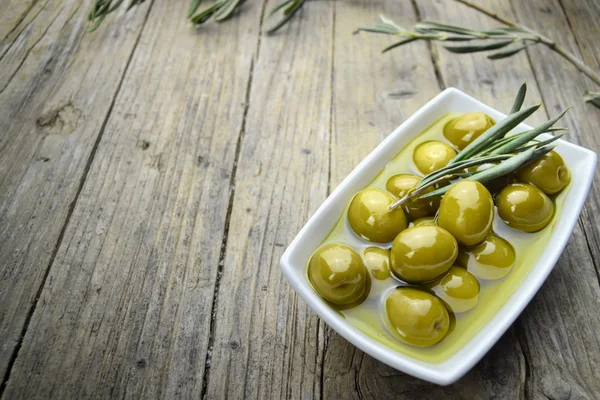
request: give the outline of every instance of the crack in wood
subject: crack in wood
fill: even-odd
[[[243,106],[244,106],[240,130],[236,144],[233,165],[229,183],[230,192],[228,206],[226,213],[219,260],[213,293],[213,300],[211,308],[211,317],[209,327],[209,335],[204,367],[203,379],[199,398],[203,400],[207,399],[207,392],[210,375],[216,325],[216,314],[218,303],[218,297],[225,259],[232,213],[235,196],[235,186],[238,162],[241,151],[241,147],[245,134],[248,112],[250,105],[250,97],[254,73],[254,68],[260,55],[260,47],[262,35],[262,27],[265,16],[266,5],[267,1],[263,0],[256,49],[256,55],[251,61]]]
[[[447,86],[444,81],[440,66],[439,65],[439,57],[437,51],[432,42],[427,41],[426,45],[431,58],[432,63],[437,82],[440,89],[441,90],[445,89]],[[417,4],[416,0],[410,0],[413,7],[417,21],[422,21],[421,12]]]

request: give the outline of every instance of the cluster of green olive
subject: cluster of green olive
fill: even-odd
[[[519,170],[516,175],[517,182],[506,184],[493,198],[487,187],[477,181],[462,180],[454,184],[442,197],[413,200],[391,211],[389,206],[412,191],[422,179],[418,176],[410,174],[393,175],[387,182],[385,191],[373,188],[364,189],[354,196],[348,208],[348,222],[355,234],[365,241],[381,244],[365,249],[362,256],[348,245],[330,244],[321,247],[313,254],[308,267],[308,276],[314,288],[323,298],[339,307],[348,308],[358,305],[368,297],[372,279],[383,280],[393,277],[404,282],[404,286],[395,287],[385,300],[385,316],[394,335],[404,342],[418,346],[430,346],[442,340],[449,331],[451,314],[468,311],[477,305],[480,291],[479,279],[490,280],[503,278],[511,269],[516,257],[513,246],[492,231],[496,205],[500,218],[511,228],[527,232],[536,232],[548,225],[554,214],[553,201],[547,196],[556,194],[569,183],[569,173],[561,157],[553,151]],[[495,123],[490,117],[482,113],[468,113],[447,123],[444,129],[444,137],[454,146],[438,141],[426,141],[416,147],[413,154],[414,165],[424,175],[444,167],[462,149]]]

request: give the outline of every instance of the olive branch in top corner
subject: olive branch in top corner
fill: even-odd
[[[358,27],[359,31],[397,36],[402,39],[385,48],[382,52],[388,51],[417,40],[449,42],[457,42],[452,45],[444,45],[445,50],[458,54],[463,54],[481,52],[486,52],[488,59],[496,60],[512,56],[531,46],[543,45],[562,56],[596,84],[600,86],[600,74],[564,48],[551,39],[521,24],[511,21],[492,12],[469,0],[454,0],[472,8],[488,16],[505,25],[506,26],[484,30],[478,30],[431,21],[422,21],[417,23],[413,29],[406,29],[385,16],[381,16],[381,23],[371,26]],[[584,95],[584,100],[600,108],[600,92],[587,91]]]
[[[488,58],[494,60],[510,57],[533,45],[543,45],[562,56],[600,87],[600,73],[590,67],[577,57],[551,39],[525,26],[502,17],[469,0],[455,0],[502,23],[504,27],[482,30],[478,30],[432,21],[420,21],[411,29],[406,29],[388,18],[381,16],[381,22],[372,26],[358,27],[360,31],[397,36],[402,39],[382,50],[385,52],[418,40],[449,42],[457,43],[444,46],[448,51],[459,54],[486,52]],[[188,9],[188,19],[195,24],[202,24],[211,20],[221,22],[229,18],[243,5],[246,0],[216,0],[210,6],[200,9],[202,0],[192,0]],[[88,17],[91,24],[90,31],[96,30],[108,15],[123,7],[128,10],[145,2],[145,0],[95,0]],[[278,30],[290,21],[304,6],[307,0],[284,0],[269,11],[266,18],[274,18],[274,23],[268,25],[264,32],[271,34]],[[583,100],[600,108],[600,91],[586,91]]]

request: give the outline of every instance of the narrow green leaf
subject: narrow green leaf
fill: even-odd
[[[215,21],[220,22],[228,18],[238,5],[240,4],[241,0],[230,0],[220,8],[213,16]]]
[[[107,9],[108,10],[104,13],[107,14],[113,12],[125,1],[123,0],[117,0],[113,6]],[[126,9],[130,9],[132,5],[131,2]]]
[[[201,0],[192,0],[188,9],[188,18],[191,18],[193,15],[197,10],[201,3]]]
[[[466,35],[483,38],[488,36],[484,33],[480,32],[470,29],[458,26],[446,24],[439,23],[434,21],[423,21],[416,24],[415,27],[418,29],[447,32],[459,34]]]
[[[105,17],[105,15],[101,15],[103,16],[98,17],[96,21],[93,26],[89,28],[89,32],[93,32],[100,26],[103,21]]]
[[[488,145],[497,139],[501,138],[522,122],[537,110],[541,106],[538,104],[517,112],[508,116],[486,131],[462,150],[450,163],[453,164],[459,161],[466,159],[484,149]]]
[[[516,34],[523,33],[529,33],[524,31],[518,27],[510,27],[506,26],[508,27],[493,28],[495,29],[481,31],[484,33],[493,36],[496,35]]]
[[[380,15],[380,18],[383,23],[390,26],[394,28],[398,31],[405,31],[407,30],[397,24],[391,19],[383,15]]]
[[[126,11],[128,11],[135,6],[142,4],[145,0],[132,0],[127,6]]]
[[[526,82],[525,80],[519,89],[517,94],[510,111],[509,114],[512,114],[520,110],[523,104],[526,95],[527,87]]]
[[[560,134],[558,135],[552,137],[552,138],[542,141],[538,142],[525,146],[519,148],[514,151],[520,152],[528,149],[533,147],[538,148],[540,148],[557,140],[561,138],[565,134]]]
[[[386,52],[398,47],[399,47],[405,44],[418,40],[419,39],[414,38],[410,38],[394,43],[387,47],[382,50],[382,53],[386,53]]]
[[[447,36],[443,39],[438,39],[440,40],[452,42],[457,42],[470,41],[477,40],[479,39],[468,36]]]
[[[276,12],[285,7],[289,4],[295,1],[293,0],[287,0],[279,4],[274,7],[268,12],[267,17],[269,17],[275,14]]]
[[[283,14],[284,16],[287,15],[294,10],[297,5],[304,1],[305,0],[294,0],[288,7],[284,9]]]
[[[293,4],[287,13],[287,15],[272,27],[266,30],[267,35],[268,34],[272,34],[288,22],[293,16],[303,5],[305,1],[306,0],[298,0]]]
[[[584,100],[589,103],[595,106],[600,108],[600,92],[598,92],[586,91],[584,95]]]
[[[487,56],[488,59],[492,59],[493,60],[505,58],[509,57],[516,54],[521,51],[527,47],[529,45],[521,42],[523,44],[517,44],[516,45],[517,41],[515,41],[515,45],[508,48],[491,54]]]
[[[478,52],[498,49],[506,46],[512,43],[512,40],[507,40],[505,41],[501,41],[497,42],[466,46],[444,46],[447,50],[451,52],[460,54]]]
[[[550,120],[543,123],[539,125],[533,129],[523,134],[517,136],[512,140],[489,153],[492,155],[506,154],[511,152],[534,139],[553,125],[561,118],[565,115],[569,108],[567,108],[562,112],[558,115]]]
[[[474,180],[481,183],[485,183],[504,175],[511,173],[527,162],[531,160],[531,158],[534,154],[534,149],[529,149],[524,152],[510,158],[492,167],[480,172],[474,174],[465,180]],[[417,199],[422,199],[442,195],[448,191],[454,184],[451,184],[417,197]]]
[[[220,7],[222,7],[224,1],[219,1],[197,14],[190,18],[191,22],[195,24],[201,24],[207,21],[214,13],[218,11]]]
[[[451,165],[447,166],[424,177],[419,183],[416,188],[421,187],[438,178],[449,174],[453,174],[464,169],[485,164],[488,163],[492,163],[505,160],[513,156],[510,155],[494,155],[496,156],[481,157],[468,160]]]
[[[385,34],[392,35],[397,34],[397,32],[388,28],[385,28],[381,26],[365,26],[356,28],[360,31],[364,31],[372,33]]]
[[[531,130],[526,131],[509,136],[507,136],[502,139],[495,141],[494,144],[486,148],[479,152],[473,157],[478,156],[485,156],[489,155],[492,151],[513,140],[522,135],[528,134]],[[548,133],[560,131],[566,131],[569,129],[563,128],[551,127],[542,133]]]

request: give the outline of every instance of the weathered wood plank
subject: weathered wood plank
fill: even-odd
[[[332,78],[333,2],[314,2],[277,35],[263,37],[253,77],[247,121],[238,164],[232,215],[216,311],[214,343],[206,398],[259,398],[320,398],[322,350],[323,341],[318,318],[297,296],[280,272],[278,262],[284,248],[325,198],[328,184]]]
[[[520,343],[509,341],[505,354],[523,351],[527,369],[524,385],[526,397],[537,397],[544,395],[553,397],[567,393],[590,397],[598,390],[594,376],[598,368],[598,338],[591,333],[600,325],[597,314],[599,291],[593,263],[585,238],[585,233],[578,225],[562,258],[544,286],[513,329]],[[506,96],[506,92],[513,93],[520,80],[526,77],[530,88],[529,99],[542,98],[547,108],[547,115],[538,112],[538,118],[554,115],[569,104],[579,101],[582,89],[578,92],[565,90],[557,91],[556,87],[571,86],[571,75],[565,76],[563,60],[554,63],[547,49],[534,49],[530,53],[535,73],[534,79],[530,79],[530,65],[525,57],[494,61],[492,67],[516,72],[511,85],[495,83],[497,89],[494,96],[490,96],[490,92],[477,93],[478,85],[474,81],[471,91],[492,104],[500,104],[505,110],[512,100],[512,96]],[[526,9],[532,10],[524,19],[535,29],[542,28],[542,21],[548,24],[543,32],[550,32],[572,42],[572,36],[566,24],[556,19],[550,21],[542,16],[548,7],[538,2],[513,2],[517,14]],[[475,12],[459,4],[424,17],[465,25],[468,16]],[[587,124],[591,115],[574,109],[563,122],[575,131],[568,139],[576,142],[580,141],[581,124]],[[460,79],[458,75],[453,76],[451,68],[445,65],[463,61],[464,56],[457,56],[448,53],[447,61],[441,60],[440,65],[444,80],[449,84]],[[483,0],[484,7],[510,18],[515,18],[510,4]],[[496,22],[479,15],[480,26],[497,26]],[[577,364],[581,367],[580,375],[570,373]],[[479,65],[493,63],[479,56]],[[473,71],[459,76],[473,76],[477,71]],[[545,76],[539,73],[538,68],[546,70]],[[556,30],[558,25],[563,28],[559,35]],[[419,3],[419,7],[423,9],[427,3]],[[577,280],[577,287],[568,283]],[[558,101],[557,96],[561,96],[564,101]],[[574,331],[571,326],[579,326]],[[541,50],[545,53],[536,56]],[[456,18],[447,18],[454,14]],[[568,297],[570,301],[563,301]]]
[[[527,392],[530,397],[575,398],[595,398],[600,392],[600,316],[597,311],[600,300],[600,289],[598,280],[600,252],[600,229],[596,221],[596,216],[600,210],[600,188],[595,183],[592,187],[581,217],[566,252],[540,293],[533,301],[520,321],[529,351],[530,379]],[[570,105],[574,106],[563,123],[571,129],[569,140],[580,144],[595,151],[600,151],[600,139],[597,134],[600,123],[600,109],[583,103],[581,96],[585,89],[599,89],[563,59],[546,48],[536,46],[529,51],[533,68],[540,86],[542,97],[550,113],[555,114],[560,109]],[[513,2],[518,19],[532,28],[551,37],[574,54],[582,56],[592,68],[599,70],[600,66],[596,57],[600,52],[600,45],[597,40],[600,29],[597,20],[599,3],[591,1],[571,3],[563,3],[573,22],[570,27],[559,2],[554,0],[536,0],[528,2]],[[596,170],[596,182],[600,176],[600,172]]]
[[[10,377],[4,398],[178,398],[198,398],[202,396],[205,363],[210,331],[211,309],[230,192],[229,185],[243,120],[251,64],[256,52],[261,6],[260,2],[247,2],[244,15],[236,23],[210,24],[195,32],[185,18],[188,1],[154,1],[146,25],[81,191]]]
[[[0,16],[0,44],[8,35],[14,31],[17,26],[25,19],[36,2],[36,0],[28,0],[24,1],[16,0],[5,0],[0,2],[0,9],[4,10]]]
[[[62,230],[85,174],[85,170],[142,27],[146,13],[146,5],[135,15],[127,16],[120,25],[109,25],[95,35],[87,35],[84,15],[89,2],[49,0],[31,10],[38,18],[25,29],[15,31],[16,40],[6,44],[0,63],[0,338],[0,376],[4,376],[20,341],[38,292],[43,283]],[[35,19],[28,14],[22,23]]]
[[[381,36],[361,35],[359,39],[343,35],[354,27],[375,21],[381,12],[405,26],[411,26],[418,20],[410,2],[385,3],[352,3],[338,2],[336,8],[336,65],[349,66],[336,75],[334,105],[336,112],[334,130],[335,143],[332,147],[332,182],[338,183],[378,142],[440,90],[427,44],[412,44],[383,55],[379,54],[381,48],[388,44]],[[508,398],[524,391],[525,361],[511,334],[505,336],[486,358],[462,380],[450,387],[442,388],[401,373],[365,355],[333,332],[329,331],[324,364],[324,398],[413,398],[417,392],[422,398]],[[468,91],[481,86],[480,80],[491,81],[483,86],[487,89],[494,82],[508,87],[514,80],[515,71],[506,72],[491,65],[483,67],[474,60],[464,63],[440,56],[442,79]],[[512,98],[508,97],[503,100],[509,109]],[[454,72],[446,77],[446,69]]]

